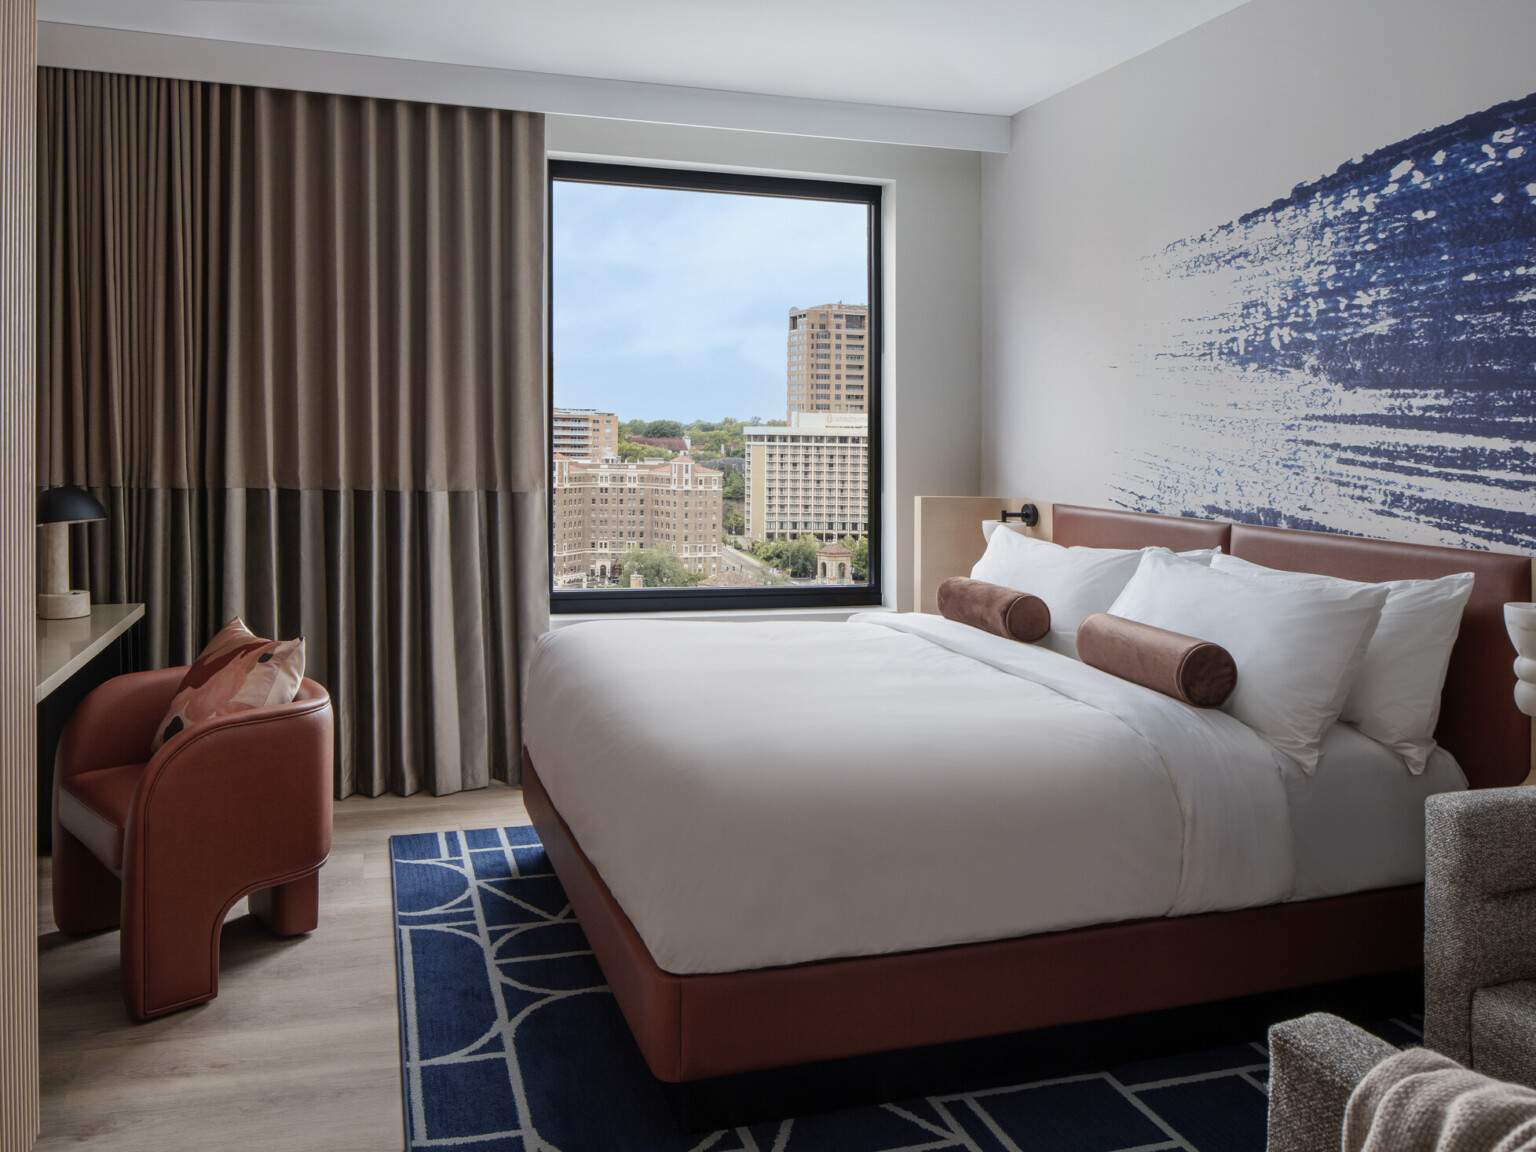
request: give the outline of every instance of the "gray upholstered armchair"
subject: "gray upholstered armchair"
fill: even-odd
[[[1426,802],[1425,1045],[1493,1079],[1536,1087],[1536,787],[1515,787],[1435,795]],[[1275,1025],[1270,1031],[1269,1152],[1338,1152],[1345,1114],[1352,1091],[1376,1065],[1398,1051],[1392,1045],[1337,1017],[1319,1013]]]
[[[1268,1148],[1270,1152],[1473,1152],[1496,1149],[1523,1150],[1536,1147],[1536,1091],[1465,1068],[1444,1055],[1423,1047],[1400,1051],[1366,1031],[1336,1017],[1319,1013],[1273,1026],[1270,1032],[1271,1061]]]
[[[1536,1087],[1536,788],[1516,787],[1436,795],[1428,799],[1426,813],[1425,1044],[1469,1067],[1497,1078]]]
[[[1269,1081],[1268,1152],[1339,1152],[1347,1106],[1353,1090],[1373,1067],[1398,1051],[1392,1044],[1333,1015],[1315,1013],[1278,1024],[1269,1029],[1270,1076]]]

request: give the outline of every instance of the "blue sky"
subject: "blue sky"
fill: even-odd
[[[785,415],[786,346],[789,309],[831,302],[866,303],[867,209],[862,205],[740,195],[556,182],[552,199],[554,404],[616,412],[621,419],[782,419]]]

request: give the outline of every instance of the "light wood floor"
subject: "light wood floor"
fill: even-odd
[[[403,1147],[388,842],[394,833],[527,824],[520,790],[495,783],[490,789],[444,797],[351,798],[336,805],[332,856],[321,874],[321,924],[307,938],[275,939],[238,904],[224,927],[219,997],[210,1003],[141,1025],[130,1021],[119,997],[117,932],[73,939],[58,934],[51,918],[49,859],[39,861],[39,911],[42,1134],[35,1152],[105,1148],[118,1152],[240,1149],[264,1152],[393,1152]]]

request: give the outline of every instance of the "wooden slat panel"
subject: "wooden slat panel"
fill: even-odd
[[[35,524],[34,413],[35,391],[35,78],[36,0],[0,0],[0,335],[0,557],[4,557],[0,583],[0,1152],[24,1152],[32,1147],[39,1130],[38,1077],[35,794],[37,752],[33,698],[35,671]]]
[[[937,589],[944,580],[954,576],[966,576],[985,550],[981,521],[999,518],[1002,510],[1017,511],[1026,500],[1014,497],[948,497],[920,496],[915,498],[915,565],[916,611],[937,614]],[[1046,540],[1052,539],[1052,504],[1034,499],[1040,514],[1040,523],[1027,534]]]

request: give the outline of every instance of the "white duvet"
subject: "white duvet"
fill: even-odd
[[[679,974],[728,971],[986,940],[1128,919],[1228,909],[1284,901],[1292,888],[1291,828],[1279,754],[1225,712],[1194,709],[1052,652],[1005,640],[933,615],[864,614],[844,624],[611,621],[567,626],[540,639],[529,683],[524,738],[547,791],[662,969]]]

